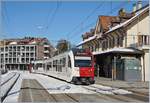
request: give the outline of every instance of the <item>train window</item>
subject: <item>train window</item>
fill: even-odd
[[[51,66],[51,62],[50,61],[47,65],[47,70],[51,70],[50,69],[52,65]]]
[[[57,70],[59,73],[60,69],[60,60],[58,60],[57,63]]]
[[[49,65],[48,63],[46,68],[47,68],[48,71],[49,69]]]
[[[63,60],[64,59],[60,59],[60,70],[58,71],[62,72]]]
[[[91,61],[92,60],[75,60],[75,67],[91,67],[92,66]]]
[[[71,59],[69,55],[68,58],[68,67],[71,67]]]
[[[63,58],[62,61],[63,67],[65,67],[66,62],[66,58]]]
[[[54,59],[53,63],[53,67],[56,67],[56,61]]]
[[[56,60],[56,71],[58,71],[58,60]]]
[[[50,68],[52,68],[52,62],[49,63]]]

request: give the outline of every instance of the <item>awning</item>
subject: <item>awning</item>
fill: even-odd
[[[93,55],[96,55],[110,53],[117,53],[130,54],[143,54],[143,51],[137,49],[131,48],[112,48],[114,49],[110,49],[105,51],[99,51],[93,52]]]

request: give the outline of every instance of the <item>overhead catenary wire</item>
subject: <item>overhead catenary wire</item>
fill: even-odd
[[[10,25],[9,20],[9,19],[6,6],[4,2],[3,4],[2,15],[2,19],[4,19],[6,21],[2,23],[5,23],[5,27],[6,25],[8,29],[9,27],[9,23]],[[6,37],[6,34],[2,34],[3,37]],[[3,27],[2,30],[5,30]]]
[[[91,23],[82,28],[82,30],[74,33],[75,34],[80,34],[81,32],[87,29],[95,24],[95,21]],[[71,38],[75,35],[73,35],[69,38]],[[76,38],[77,36],[77,35],[74,37]],[[73,39],[74,39],[74,38],[73,37]]]
[[[51,20],[48,20],[48,25],[47,23],[46,29],[49,29],[51,26],[54,20],[58,10],[60,6],[60,4],[58,0],[56,6],[56,7],[50,19]],[[49,19],[50,12],[49,11],[48,19]]]
[[[85,30],[95,24],[95,21],[83,27],[82,27],[82,30],[79,31],[74,33],[74,31],[80,27],[80,25],[83,25],[84,22],[86,22],[90,17],[93,16],[93,13],[96,12],[97,9],[99,9],[102,6],[102,3],[96,7],[94,10],[92,10],[92,12],[81,22],[78,25],[76,25],[75,28],[70,31],[67,35],[67,40],[72,39],[72,40],[75,39],[76,37],[78,37],[77,35],[75,37],[74,34],[76,33],[76,34],[80,34],[83,30]],[[111,10],[106,13],[106,14],[110,15],[110,14],[112,14],[118,10],[118,8],[122,7],[128,4],[123,2],[123,3],[121,3],[119,6],[113,8],[111,7]],[[55,42],[58,42],[59,40],[56,40]],[[112,4],[111,5],[112,6]],[[71,34],[73,34],[71,35]],[[111,2],[112,3],[112,2]],[[74,36],[74,37],[73,36]],[[54,41],[53,42],[54,42]]]
[[[100,3],[97,7],[93,9],[91,13],[87,16],[86,17],[86,18],[74,27],[71,31],[66,34],[67,37],[69,38],[70,35],[78,28],[82,25],[85,23],[83,22],[86,22],[92,15],[93,17],[93,12],[94,14],[97,10],[98,9],[101,7],[102,7],[103,3]]]
[[[124,3],[125,2],[121,3],[119,6],[115,7],[114,8],[111,8],[112,10],[108,11],[106,14],[110,15],[110,14],[113,14],[114,12],[118,11],[118,8],[122,7],[128,4],[128,2],[127,3]],[[80,33],[79,32],[76,34],[76,36],[73,35],[71,36],[70,39],[75,39],[77,37],[77,34],[80,34],[83,30],[82,31],[80,31]],[[86,29],[89,28],[92,23],[84,27],[84,31]],[[72,38],[72,36],[75,36]],[[73,34],[75,34],[73,33]],[[111,4],[112,5],[112,4]],[[87,27],[87,28],[86,28]]]

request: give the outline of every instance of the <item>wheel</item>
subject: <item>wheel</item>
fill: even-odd
[[[91,80],[93,81],[90,81],[90,84],[95,84],[95,80]]]
[[[80,85],[83,84],[79,81],[76,81],[75,83],[76,85]]]

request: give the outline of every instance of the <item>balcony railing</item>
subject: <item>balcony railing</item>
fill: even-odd
[[[50,47],[50,45],[46,44],[45,43],[44,47]]]
[[[149,45],[150,47],[150,35],[138,35],[138,45],[141,46],[148,46]]]
[[[49,53],[49,50],[44,50],[44,53]]]

